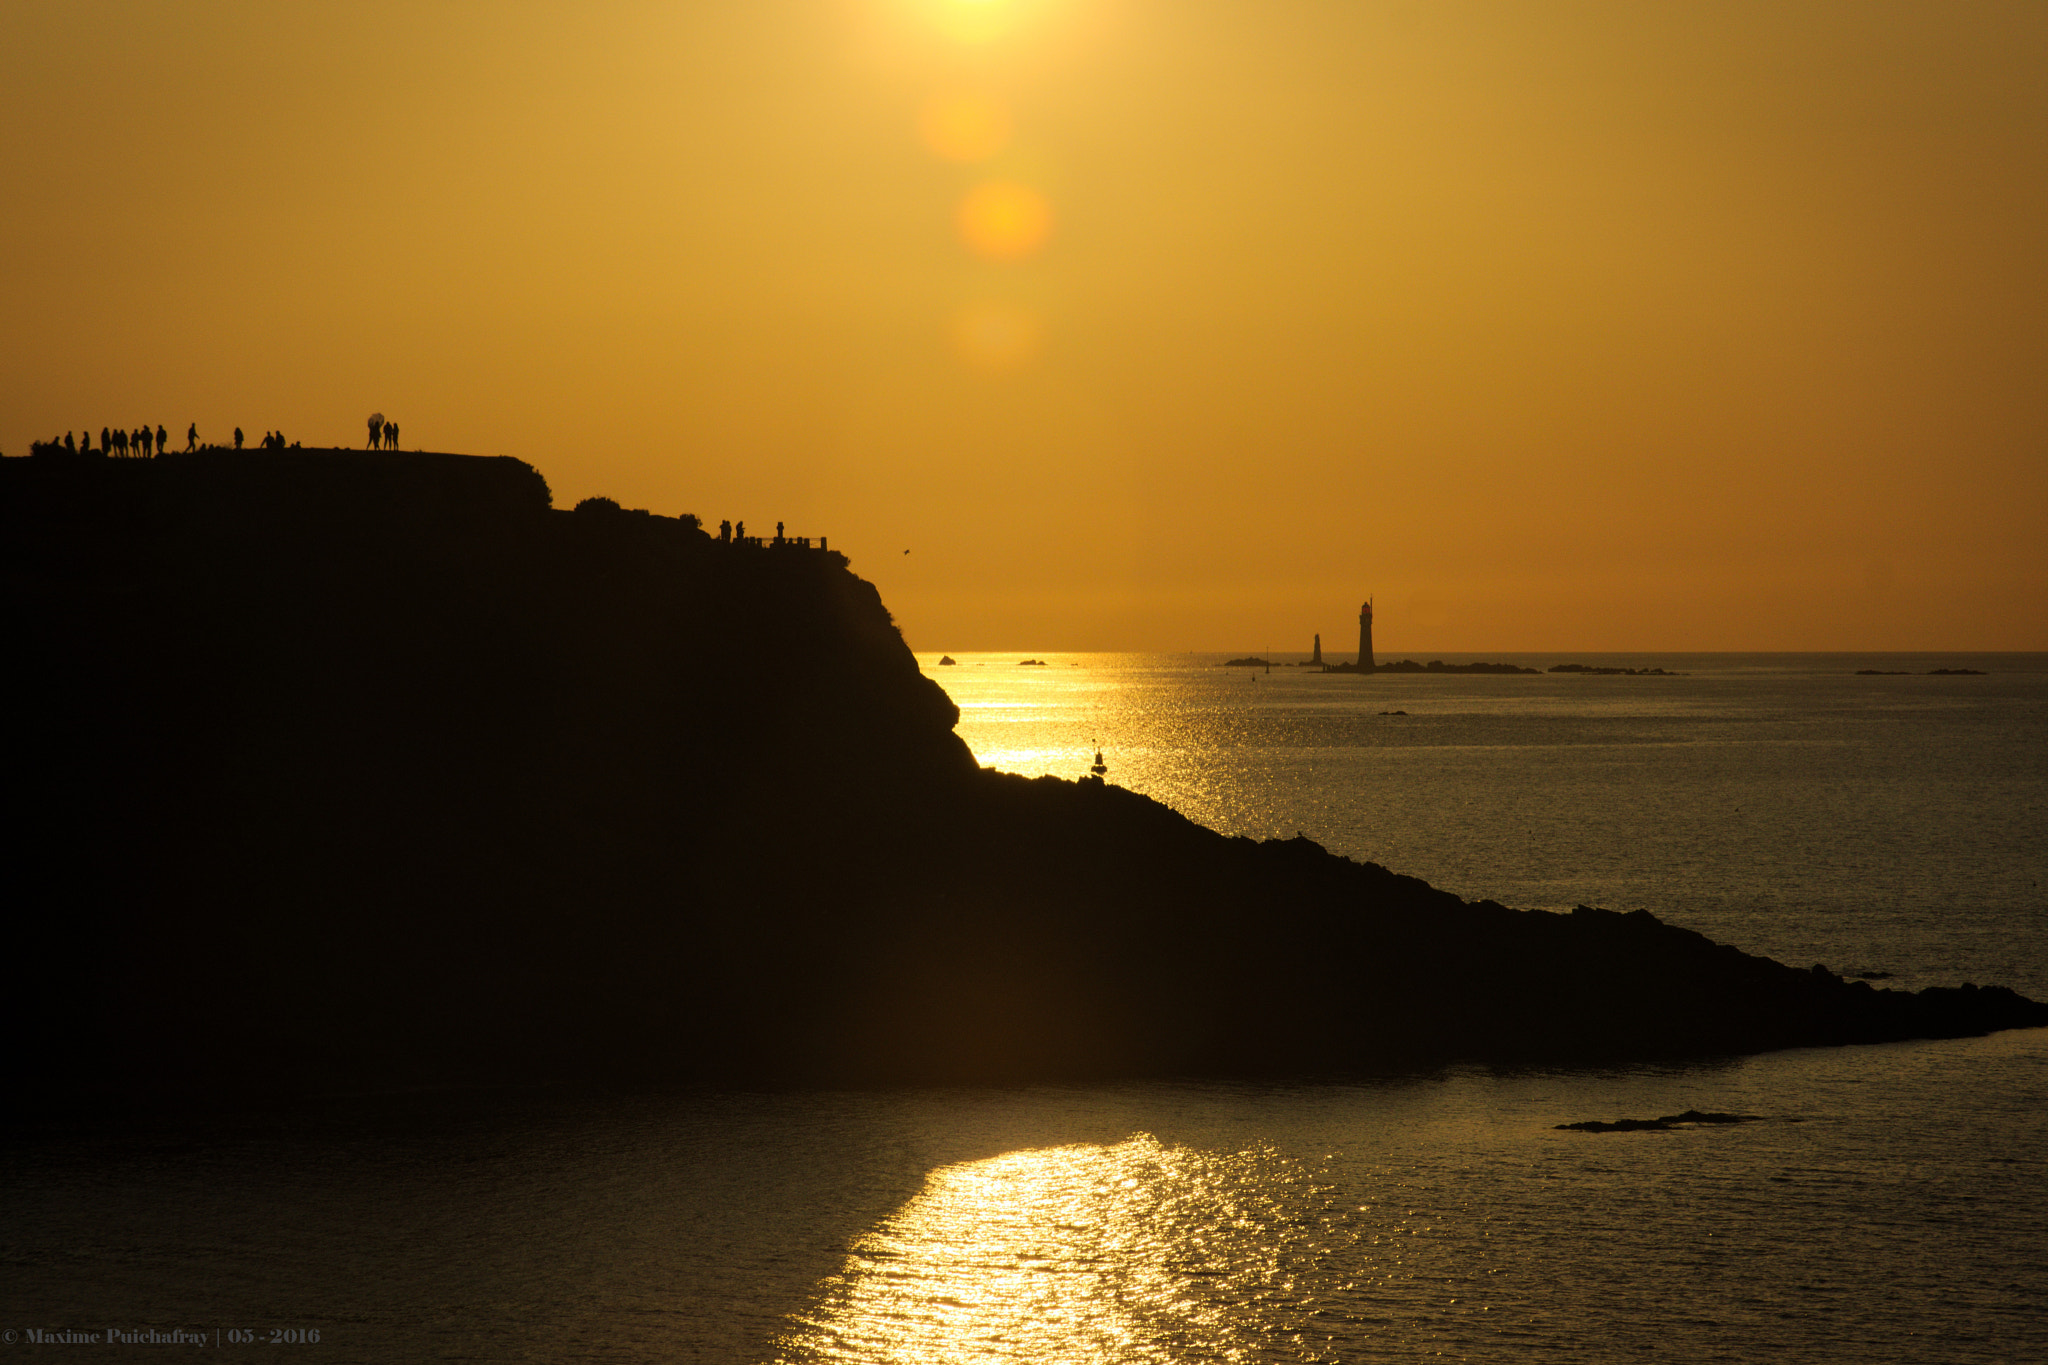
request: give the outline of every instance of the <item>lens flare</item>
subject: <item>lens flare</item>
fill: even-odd
[[[1019,260],[1037,253],[1043,246],[1051,230],[1051,209],[1042,195],[1027,186],[1007,181],[989,181],[975,187],[962,201],[957,212],[957,226],[965,243],[976,253],[992,260]]]
[[[1040,333],[1037,319],[1023,309],[999,304],[986,304],[962,310],[953,320],[952,339],[956,353],[973,368],[994,372],[1017,368],[1033,358],[1039,349]]]
[[[919,118],[920,133],[929,149],[944,159],[966,163],[982,161],[1002,150],[1008,144],[1013,130],[1009,113],[1000,103],[984,96],[960,93],[935,96],[924,105]]]

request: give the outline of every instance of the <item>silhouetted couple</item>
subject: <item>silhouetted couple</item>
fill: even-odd
[[[262,449],[280,451],[287,449],[284,437],[281,432],[267,432],[260,444]]]

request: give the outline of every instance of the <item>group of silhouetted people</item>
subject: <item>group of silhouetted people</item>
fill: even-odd
[[[757,537],[750,541],[745,534],[745,523],[722,520],[719,525],[718,538],[719,543],[762,545],[762,538]],[[802,548],[811,548],[810,538],[795,538],[786,536],[784,523],[778,521],[772,545],[795,546]],[[817,539],[817,549],[827,549],[827,538],[822,536]]]
[[[31,444],[31,455],[97,455],[114,458],[153,458],[168,452],[170,438],[167,429],[159,423],[153,430],[147,424],[132,430],[101,429],[96,449],[91,431],[69,432],[51,441],[38,441]],[[282,432],[265,432],[259,449],[281,451],[289,448]],[[188,425],[185,451],[190,453],[201,449],[196,422]],[[246,442],[243,431],[237,427],[232,434],[233,449],[240,451]]]
[[[131,431],[102,428],[99,434],[99,453],[118,458],[150,458],[167,450],[168,434],[160,424],[153,430],[145,424]],[[36,444],[32,449],[41,448],[75,454],[92,454],[92,432],[85,430],[74,435],[68,432],[59,440]]]
[[[170,436],[163,424],[152,428],[146,424],[132,430],[101,429],[96,448],[90,430],[64,434],[52,440],[31,442],[31,455],[97,455],[116,458],[149,458],[168,453]],[[384,421],[380,413],[370,421],[370,448],[397,449],[399,429],[395,422]],[[277,452],[296,447],[297,443],[288,443],[281,431],[266,431],[257,448]],[[201,445],[196,422],[189,424],[184,450],[189,453],[219,447]],[[232,432],[232,450],[241,451],[245,444],[245,434],[238,426]]]

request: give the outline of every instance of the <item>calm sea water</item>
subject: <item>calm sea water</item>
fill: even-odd
[[[1501,1072],[1475,1067],[1365,1084],[1273,1086],[1171,1084],[782,1095],[454,1094],[333,1098],[292,1115],[187,1118],[116,1136],[54,1125],[0,1144],[0,1331],[254,1331],[247,1354],[341,1360],[820,1362],[1557,1360],[1562,1361],[2048,1361],[2048,1030],[1967,1040],[1789,1052],[1687,1068]],[[1628,657],[1686,678],[1333,677],[1226,670],[1205,656],[1001,656],[930,658],[984,764],[1076,776],[1100,746],[1117,780],[1229,833],[1294,834],[1513,906],[1638,908],[1786,960],[1893,973],[1903,986],[1976,979],[2048,994],[2041,822],[2048,765],[2048,656]],[[1744,1125],[1605,1135],[1557,1131],[1558,1122],[1671,1114],[1691,1107],[1759,1115]],[[1984,667],[1989,677],[1853,677],[1855,668]],[[311,1329],[319,1344],[264,1346],[273,1329]]]
[[[1157,798],[1215,830],[1264,838],[1305,833],[1341,855],[1379,862],[1460,894],[1529,909],[1636,908],[1800,966],[1822,961],[1836,971],[1891,971],[1908,988],[1975,978],[2048,995],[2048,655],[1711,655],[1488,655],[1497,662],[1663,668],[1682,677],[1346,675],[1220,667],[1226,655],[1046,655],[1044,667],[1019,667],[1020,656],[964,655],[950,668],[919,656],[963,710],[959,730],[986,766],[1079,777],[1100,747],[1114,781]],[[1937,667],[1985,669],[1979,677],[1927,677]],[[1911,676],[1856,676],[1865,668],[1914,671]]]

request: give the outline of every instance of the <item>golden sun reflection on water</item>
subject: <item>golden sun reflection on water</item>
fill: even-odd
[[[1222,1155],[1163,1145],[1147,1134],[1113,1146],[1081,1145],[1024,1151],[939,1169],[916,1197],[854,1245],[841,1272],[824,1283],[820,1304],[782,1344],[781,1362],[857,1361],[907,1365],[1000,1361],[1115,1362],[1254,1359],[1279,1336],[1291,1335],[1287,1310],[1298,1296],[1285,1269],[1289,1246],[1302,1235],[1300,1220],[1284,1214],[1303,1178],[1298,1166],[1266,1150]]]

